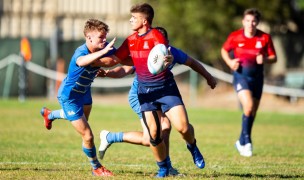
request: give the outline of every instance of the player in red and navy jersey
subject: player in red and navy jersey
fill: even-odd
[[[150,139],[148,131],[145,125],[144,125],[142,113],[140,109],[140,104],[138,100],[138,83],[137,76],[135,76],[130,90],[128,95],[129,103],[133,110],[139,117],[142,128],[142,132],[137,131],[119,132],[110,132],[106,130],[102,130],[100,133],[100,139],[101,141],[99,149],[100,157],[102,160],[106,151],[111,145],[111,144],[124,142],[139,145],[150,146]],[[208,84],[209,83],[215,80],[201,64],[195,59],[188,55],[184,52],[170,45],[170,49],[171,53],[174,58],[173,63],[167,68],[172,69],[176,63],[185,65],[190,67],[190,68],[206,78]],[[166,152],[168,156],[169,176],[173,176],[180,175],[176,169],[172,167],[169,154],[169,139],[171,131],[171,124],[168,118],[164,114],[161,120],[162,134],[163,139],[166,146]],[[112,69],[104,70],[100,69],[98,76],[102,77],[121,78],[134,73],[136,67],[132,66],[119,66]],[[154,27],[163,34],[166,39],[167,43],[165,44],[169,44],[168,34],[166,30],[161,27]]]
[[[205,164],[203,157],[196,144],[193,127],[189,122],[184,104],[177,86],[170,69],[166,69],[157,75],[152,75],[149,71],[147,65],[147,60],[151,49],[158,44],[166,44],[166,38],[157,30],[152,28],[151,26],[154,15],[154,10],[148,3],[134,5],[131,9],[131,16],[130,23],[135,33],[129,36],[117,50],[115,54],[117,58],[116,61],[121,63],[130,56],[131,56],[135,67],[138,80],[138,98],[144,123],[147,127],[150,138],[150,147],[159,167],[158,173],[155,177],[166,177],[169,173],[168,155],[166,152],[166,147],[162,137],[161,131],[162,127],[160,122],[162,113],[165,113],[170,120],[172,124],[182,136],[182,138],[187,142],[187,147],[191,153],[195,164],[200,168],[204,168]],[[211,88],[215,88],[216,82],[210,74],[208,82]],[[165,61],[168,62],[172,56],[165,56]]]
[[[259,105],[262,94],[264,79],[264,74],[263,72],[265,63],[276,63],[276,54],[271,37],[270,35],[258,29],[257,26],[259,23],[261,15],[259,11],[253,7],[249,9],[245,10],[242,22],[243,28],[235,31],[230,34],[224,44],[221,50],[221,54],[223,59],[233,72],[233,84],[236,91],[243,110],[242,121],[242,128],[239,140],[237,141],[235,145],[240,154],[240,155],[248,157],[252,156],[252,146],[251,133],[253,124]],[[232,51],[233,53],[233,58],[228,54]]]
[[[162,84],[165,80],[173,78],[172,73],[167,69],[156,75],[151,74],[148,69],[147,62],[147,58],[151,50],[155,45],[160,44],[165,44],[166,40],[162,34],[157,30],[153,28],[149,28],[146,32],[136,32],[127,38],[119,48],[115,54],[119,59],[126,59],[129,55],[132,57],[134,65],[136,68],[136,72],[138,76],[138,81],[142,83],[151,85],[155,84],[156,85]],[[131,21],[136,21],[137,23],[139,17],[132,16]],[[136,24],[134,28],[138,28]]]

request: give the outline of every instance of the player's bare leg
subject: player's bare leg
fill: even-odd
[[[182,138],[186,141],[188,150],[190,151],[193,158],[194,163],[197,167],[201,169],[205,167],[205,162],[203,157],[201,153],[196,144],[196,141],[194,133],[194,129],[192,125],[189,122],[186,110],[184,106],[183,105],[179,105],[172,108],[167,112],[166,111],[166,115],[170,120],[172,124],[182,136]]]
[[[85,116],[88,122],[90,114],[92,107],[92,105],[84,105],[83,107],[83,111]]]
[[[147,111],[143,113],[143,119],[146,126],[148,130],[150,137],[150,149],[152,150],[154,157],[157,162],[157,164],[159,167],[158,173],[155,177],[165,177],[169,175],[168,158],[167,152],[166,150],[166,146],[162,138],[161,123],[161,114],[163,114],[159,111]]]
[[[85,153],[89,160],[93,169],[92,172],[93,175],[98,176],[113,176],[113,173],[108,170],[103,166],[100,163],[97,158],[96,154],[96,150],[94,142],[94,137],[91,129],[89,125],[85,116],[84,114],[80,119],[73,121],[71,121],[71,123],[79,134],[82,136],[83,144],[82,143],[83,152]]]
[[[255,108],[255,102],[253,97],[252,96],[251,91],[250,91],[246,89],[238,92],[238,94],[237,94],[241,104],[243,112],[242,121],[242,127],[241,134],[239,139],[236,143],[236,146],[240,154],[240,155],[248,157],[252,156],[252,150],[251,131],[255,115],[257,108],[256,106]]]

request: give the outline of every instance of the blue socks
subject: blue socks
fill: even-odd
[[[115,133],[113,132],[109,132],[106,138],[107,138],[108,143],[110,143],[123,142],[123,132],[119,132]]]
[[[95,146],[90,149],[86,148],[83,145],[82,148],[84,153],[85,153],[88,158],[93,169],[97,169],[97,168],[101,167],[101,165],[96,156],[96,150]]]
[[[66,119],[65,113],[64,113],[63,109],[61,109],[52,111],[51,112],[48,116],[49,121],[50,120],[61,119]]]
[[[240,144],[243,145],[247,144],[248,143],[252,143],[251,138],[251,132],[253,124],[254,118],[253,116],[245,116],[243,113],[242,120],[242,129],[240,137]]]
[[[165,158],[166,159],[160,162],[157,162],[157,164],[159,167],[160,168],[170,168],[168,167],[168,163],[169,161],[171,166],[171,162],[169,156],[168,156]]]
[[[167,166],[169,169],[173,167],[172,166],[170,156],[169,156],[166,158],[167,162]]]

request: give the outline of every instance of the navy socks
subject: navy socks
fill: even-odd
[[[242,120],[242,129],[240,137],[240,144],[243,145],[247,144],[248,143],[252,143],[251,136],[251,132],[253,124],[254,119],[253,116],[245,116],[243,113]]]

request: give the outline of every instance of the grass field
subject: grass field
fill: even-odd
[[[193,163],[191,156],[179,134],[173,129],[171,136],[171,159],[174,167],[185,175],[177,179],[241,179],[245,178],[260,179],[304,179],[304,114],[283,114],[267,112],[262,112],[258,114],[253,130],[254,150],[254,156],[250,158],[240,157],[234,147],[234,143],[238,137],[240,129],[240,118],[241,114],[239,111],[210,109],[188,108],[188,112],[191,122],[195,127],[198,144],[205,158],[207,164],[204,170],[197,169]],[[16,100],[4,101],[0,99],[0,179],[101,179],[91,175],[89,164],[81,149],[81,138],[74,130],[68,121],[60,120],[53,123],[53,128],[50,132],[44,128],[42,118],[39,113],[40,108],[46,105],[52,109],[60,108],[56,101],[28,99],[25,103],[20,103]],[[115,173],[115,177],[107,179],[152,179],[157,167],[149,148],[122,143],[110,146],[102,163],[109,169]],[[113,131],[122,131],[140,130],[141,128],[136,116],[128,106],[110,106],[94,104],[90,118],[90,123],[96,138],[95,142],[98,149],[99,143],[98,135],[100,130],[105,129]]]

